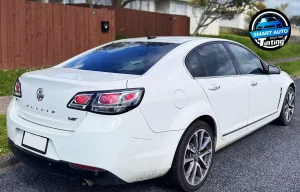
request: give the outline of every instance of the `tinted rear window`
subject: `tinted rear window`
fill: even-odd
[[[118,43],[113,43],[100,48],[86,55],[84,55],[66,64],[63,68],[72,68],[84,70],[89,70],[93,71],[106,72],[127,74],[142,75],[147,71],[164,56],[173,49],[180,44],[167,43],[155,42],[120,42]]]

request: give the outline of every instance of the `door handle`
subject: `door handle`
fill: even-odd
[[[258,83],[254,81],[252,81],[250,85],[252,86],[256,86]]]
[[[208,89],[211,90],[216,90],[220,89],[220,86],[215,84],[213,84],[209,86]]]

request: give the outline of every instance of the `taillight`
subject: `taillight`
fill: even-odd
[[[73,99],[68,105],[68,107],[76,109],[81,109],[85,110],[88,105],[91,99],[94,94],[92,93],[86,94],[88,93],[85,93],[81,94],[77,94]]]
[[[76,94],[70,102],[69,101],[68,107],[70,108],[89,111],[91,112],[103,114],[111,114],[111,115],[123,113],[131,110],[139,105],[142,99],[144,92],[143,87],[138,89],[115,90],[113,91],[100,91],[80,93]]]
[[[102,104],[109,104],[109,105],[113,104],[117,104],[119,102],[120,98],[123,95],[120,93],[103,93],[105,94],[101,94],[99,98],[98,102]]]
[[[13,95],[17,97],[22,97],[21,84],[19,80],[20,79],[17,79],[14,86],[14,90]]]

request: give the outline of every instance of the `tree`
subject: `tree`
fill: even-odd
[[[251,18],[253,18],[254,15],[259,11],[263,10],[267,8],[265,4],[264,5],[264,0],[259,0],[255,2],[253,2],[249,5],[249,9],[247,13],[248,17],[247,16],[246,21],[247,25],[246,26],[245,25],[246,29],[248,29],[248,26],[250,22]]]
[[[111,0],[112,2],[112,6],[117,7],[124,7],[131,2],[135,1],[137,0]]]
[[[59,3],[59,4],[63,3],[63,0],[49,0],[49,3]]]
[[[137,0],[111,0],[112,6],[115,7],[124,7],[131,2],[132,2]],[[102,0],[85,0],[87,4],[89,4],[92,9],[96,3],[97,4],[98,4],[102,2]]]
[[[197,22],[198,24],[193,34],[194,36],[197,35],[198,31],[202,28],[202,32],[212,23],[218,19],[222,18],[220,17],[232,18],[237,14],[244,12],[247,7],[254,1],[252,0],[192,0],[192,5],[196,6],[200,6],[201,10],[201,15],[198,21]]]
[[[288,8],[288,3],[283,3],[279,5],[274,8],[278,10],[280,11],[283,12]]]
[[[258,10],[262,10],[267,8],[265,4],[264,3],[265,0],[258,0],[258,1],[251,3],[250,7],[251,5],[251,8],[255,8],[254,7],[258,9]]]
[[[290,23],[296,25],[296,26],[300,26],[300,16],[294,16],[290,19]]]
[[[85,0],[88,5],[89,3],[89,5],[92,9],[96,3],[97,4],[102,0]]]
[[[45,3],[59,3],[59,4],[63,3],[64,0],[31,0],[29,1],[33,1]]]

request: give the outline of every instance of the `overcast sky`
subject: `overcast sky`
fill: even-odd
[[[289,6],[288,7],[286,11],[285,9],[285,14],[289,15],[287,16],[292,16],[296,15],[300,16],[300,0],[265,0],[265,4],[266,4],[268,8],[274,8],[278,5],[282,3],[288,3]]]

